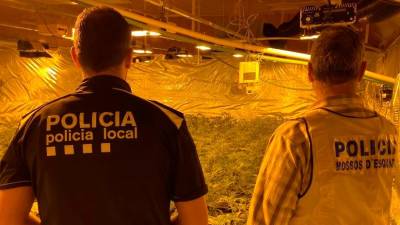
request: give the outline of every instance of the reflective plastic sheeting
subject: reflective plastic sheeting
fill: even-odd
[[[390,47],[386,53],[384,59],[383,57],[384,63],[384,73],[386,74],[395,75],[400,73],[400,38],[399,38],[396,43],[395,43]]]
[[[19,57],[15,44],[0,42],[0,63],[1,61],[0,73],[0,158],[2,156],[2,152],[7,146],[18,125],[19,120],[26,113],[46,102],[63,95],[74,89],[76,85],[80,80],[75,71],[67,70],[65,68],[71,67],[71,63],[61,54],[54,52],[52,59],[42,58],[31,59]]]
[[[148,63],[133,63],[128,75],[128,81],[132,87],[134,94],[147,99],[155,100],[172,107],[187,114],[199,114],[209,117],[227,115],[240,119],[251,119],[256,117],[273,116],[287,118],[302,112],[315,101],[315,96],[307,79],[307,73],[306,66],[266,61],[261,61],[260,81],[252,87],[254,94],[246,94],[246,85],[238,84],[239,76],[239,60],[230,56],[214,55],[212,60],[202,60],[199,64],[197,57],[187,60],[165,60],[160,57]],[[0,70],[0,134],[1,138],[0,149],[4,150],[12,134],[11,130],[16,128],[19,119],[24,114],[44,103],[73,91],[79,84],[82,78],[78,70],[74,67],[69,55],[69,49],[62,49],[51,52],[52,58],[19,58],[15,43],[0,42],[0,58],[2,66]],[[382,103],[375,104],[375,98],[379,85],[367,81],[364,89],[368,100],[374,108],[380,110]]]
[[[197,145],[200,158],[210,190],[208,196],[211,225],[230,224],[244,224],[247,216],[248,205],[254,186],[256,175],[269,137],[275,128],[284,121],[304,111],[315,101],[316,97],[307,78],[307,67],[303,65],[287,64],[270,61],[261,61],[259,82],[248,87],[244,84],[239,84],[239,60],[221,53],[211,55],[214,59],[198,62],[198,58],[175,60],[164,60],[160,56],[148,63],[133,63],[128,75],[128,81],[132,87],[134,94],[147,99],[155,100],[172,107],[188,115],[188,126]],[[0,42],[0,135],[0,159],[16,130],[19,121],[23,115],[44,103],[74,91],[83,79],[71,61],[68,48],[50,52],[53,58],[41,58],[31,59],[19,57],[15,43]],[[359,91],[370,107],[391,118],[390,102],[383,102],[380,94],[381,84],[365,81]],[[251,90],[252,94],[247,94],[246,88]],[[396,200],[394,210],[399,207]]]
[[[239,75],[239,61],[234,59],[227,58],[215,60],[206,60],[199,64],[194,60],[183,60],[173,61],[159,60],[149,63],[134,64],[129,74],[128,79],[137,95],[150,99],[154,99],[171,106],[187,114],[200,114],[208,116],[215,116],[226,114],[243,119],[249,119],[259,116],[268,116],[272,115],[287,116],[305,109],[314,99],[310,86],[306,79],[305,67],[296,65],[287,66],[287,64],[268,62],[262,63],[261,67],[260,82],[254,85],[254,94],[246,94],[246,85],[238,85]]]

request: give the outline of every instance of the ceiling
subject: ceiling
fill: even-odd
[[[263,37],[263,23],[270,23],[277,26],[292,19],[303,6],[326,4],[326,0],[208,0],[164,0],[165,7],[176,9],[206,20],[221,27],[240,33],[253,39]],[[76,17],[83,9],[83,5],[69,0],[1,0],[0,5],[0,38],[14,40],[23,39],[46,42],[53,46],[71,46],[70,41],[61,37],[64,28],[70,31]],[[116,0],[110,1],[98,0],[98,2],[112,3],[114,6],[157,19],[167,21],[188,29],[193,29],[199,32],[223,38],[230,38],[225,33],[202,24],[194,23],[190,20],[148,2],[151,1],[160,3],[162,0]],[[400,35],[400,13],[379,23],[360,22],[357,27],[365,36],[367,42],[371,49],[382,52],[394,42]],[[310,41],[289,41],[286,46],[287,49],[306,52],[310,49]],[[149,40],[150,43],[161,49],[166,49],[174,45],[181,44],[167,39]],[[258,44],[269,45],[268,41],[259,41]],[[339,1],[331,1],[334,3]]]

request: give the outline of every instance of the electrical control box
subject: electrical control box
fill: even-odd
[[[239,82],[241,84],[258,83],[260,79],[260,64],[258,61],[254,61],[252,62],[242,62],[240,63]]]

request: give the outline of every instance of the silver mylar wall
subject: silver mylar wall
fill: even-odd
[[[194,115],[199,114],[209,117],[225,115],[229,115],[238,119],[251,119],[255,117],[275,116],[289,118],[307,109],[315,100],[315,96],[307,79],[307,71],[305,66],[267,61],[263,61],[260,74],[261,80],[257,85],[255,94],[248,95],[238,84],[238,70],[240,60],[225,55],[215,55],[213,60],[204,60],[199,64],[195,58],[188,60],[164,60],[159,58],[149,63],[134,63],[128,75],[128,81],[132,87],[134,94],[144,98],[158,101],[185,113]],[[70,59],[68,49],[61,49],[51,52],[52,58],[36,58],[32,59],[19,57],[15,43],[0,42],[0,156],[8,144],[17,127],[19,119],[26,113],[46,102],[75,90],[82,78],[79,72],[73,65]],[[378,97],[380,84],[365,82],[361,90],[370,106],[381,112],[389,115],[387,104],[380,102]]]

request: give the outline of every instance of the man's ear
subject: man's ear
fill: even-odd
[[[81,68],[81,66],[79,62],[77,53],[75,47],[71,47],[70,52],[71,58],[74,64],[77,68]]]
[[[366,71],[367,66],[367,62],[365,61],[363,61],[361,65],[360,71],[357,77],[357,80],[360,82],[363,78]]]
[[[130,48],[128,53],[125,59],[124,65],[125,63],[125,68],[128,69],[131,67],[132,59],[132,53],[133,49],[131,48]]]
[[[311,83],[315,81],[315,79],[313,71],[313,67],[311,63],[308,63],[308,78]]]

